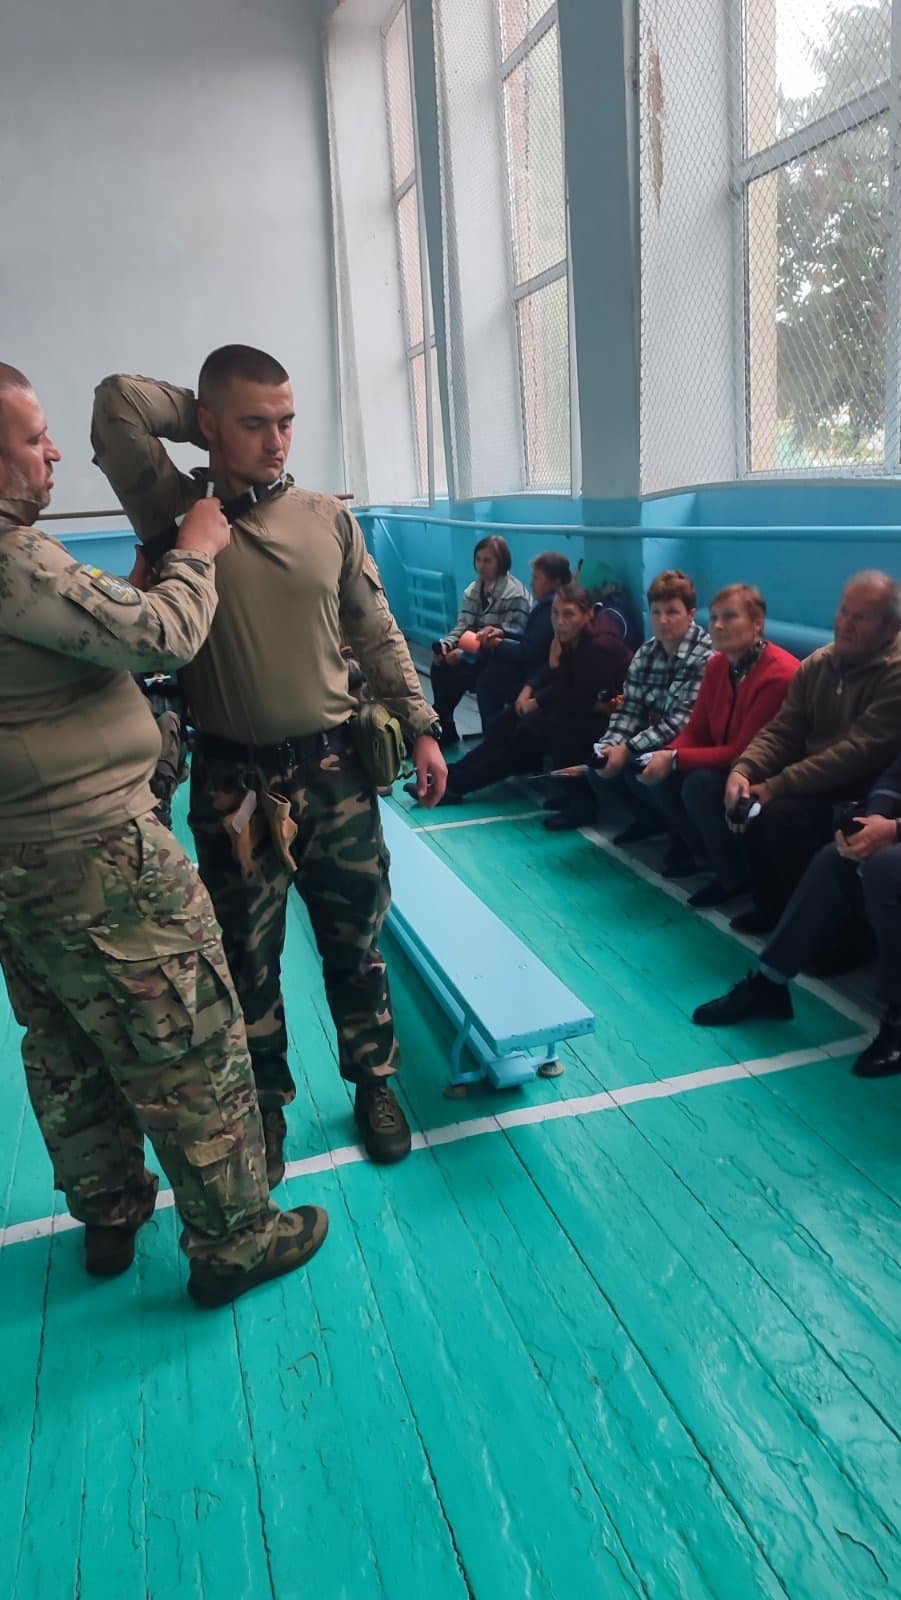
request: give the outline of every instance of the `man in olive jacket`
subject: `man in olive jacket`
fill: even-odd
[[[844,588],[834,623],[834,643],[809,655],[794,678],[779,712],[761,731],[734,764],[724,797],[728,815],[743,796],[758,800],[763,810],[746,828],[745,837],[755,908],[733,919],[732,926],[746,933],[772,929],[817,850],[833,837],[834,807],[865,795],[896,749],[901,728],[901,587],[883,571],[864,571],[851,578]]]

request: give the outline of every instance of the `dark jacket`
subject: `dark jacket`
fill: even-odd
[[[552,605],[554,595],[549,595],[535,604],[527,619],[521,635],[507,634],[495,649],[487,653],[488,661],[497,660],[520,668],[524,676],[545,666],[553,638]]]
[[[625,642],[606,633],[596,635],[586,628],[573,645],[563,644],[560,663],[556,668],[546,668],[539,681],[533,683],[536,699],[543,713],[563,720],[575,720],[590,717],[598,701],[610,701],[620,694],[633,652]]]

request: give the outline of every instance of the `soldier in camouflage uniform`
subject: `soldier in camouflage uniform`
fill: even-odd
[[[61,1189],[73,1215],[85,1224],[86,1266],[94,1275],[115,1275],[132,1264],[136,1231],[153,1211],[158,1181],[144,1166],[143,1137],[149,1137],[173,1188],[190,1265],[189,1291],[201,1305],[217,1305],[308,1260],[325,1237],[327,1218],[316,1206],[280,1214],[269,1198],[262,1133],[242,1021],[210,899],[183,850],[155,818],[149,782],[160,748],[157,725],[131,673],[178,668],[200,648],[216,608],[213,558],[229,537],[218,502],[209,500],[186,518],[152,595],[101,570],[79,565],[63,547],[31,526],[50,496],[56,451],[36,397],[21,373],[0,363],[0,956],[13,1010],[25,1032],[22,1045],[29,1095]]]
[[[355,707],[341,650],[345,640],[359,660],[374,693],[398,719],[411,745],[424,803],[437,804],[447,779],[433,709],[423,700],[414,668],[355,519],[333,498],[301,491],[285,473],[295,409],[287,373],[272,357],[244,346],[227,346],[206,359],[197,392],[137,377],[108,377],[97,389],[92,436],[96,460],[124,504],[152,562],[172,540],[175,519],[211,487],[223,498],[232,528],[231,543],[216,565],[219,608],[206,644],[184,674],[190,717],[196,731],[191,783],[191,817],[201,874],[211,894],[244,1014],[264,1125],[270,1179],[274,1185],[283,1173],[284,1107],[294,1098],[280,981],[288,891],[293,881],[306,902],[322,962],[327,997],[337,1031],[340,1071],[355,1086],[355,1114],[371,1159],[396,1162],[410,1151],[410,1131],[389,1082],[399,1064],[387,978],[377,939],[389,904],[388,865],[375,792],[354,751],[347,727]],[[162,441],[194,441],[209,450],[209,469],[187,476],[175,469]]]

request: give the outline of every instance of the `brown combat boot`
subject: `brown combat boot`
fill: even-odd
[[[329,1224],[326,1211],[316,1206],[302,1206],[280,1213],[265,1254],[254,1268],[219,1269],[199,1260],[192,1261],[188,1284],[188,1293],[199,1307],[209,1309],[224,1306],[257,1286],[291,1272],[307,1264],[317,1252],[326,1238]]]
[[[387,1078],[367,1080],[356,1085],[354,1107],[355,1118],[363,1136],[364,1146],[371,1160],[378,1164],[392,1164],[405,1158],[411,1151],[411,1132],[403,1112]]]
[[[277,1186],[282,1180],[285,1174],[284,1143],[287,1131],[286,1119],[280,1107],[273,1110],[265,1110],[261,1112],[266,1158],[267,1178],[270,1190]]]

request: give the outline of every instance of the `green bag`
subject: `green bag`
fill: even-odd
[[[400,774],[405,757],[405,745],[400,723],[377,701],[364,698],[360,700],[358,712],[350,719],[350,730],[356,753],[370,781],[380,793],[388,793]]]

